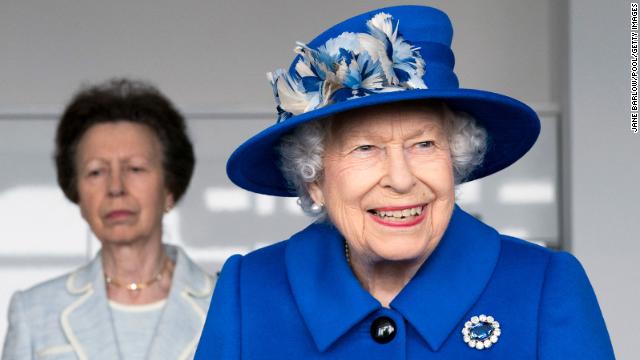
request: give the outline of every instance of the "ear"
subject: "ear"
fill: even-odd
[[[174,207],[175,203],[174,197],[172,193],[167,190],[166,192],[165,190],[165,196],[164,207],[165,213],[166,213]]]
[[[323,192],[320,186],[317,182],[315,182],[307,184],[307,188],[312,199],[315,203],[323,205],[325,204],[325,200]]]

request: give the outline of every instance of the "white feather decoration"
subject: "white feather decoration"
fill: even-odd
[[[279,111],[279,121],[297,115],[323,107],[336,101],[343,101],[372,94],[413,89],[422,89],[427,88],[422,78],[425,73],[425,63],[421,56],[418,48],[405,41],[398,31],[399,23],[394,24],[392,16],[385,13],[378,13],[366,23],[369,33],[361,33],[345,32],[314,49],[303,43],[298,42],[294,52],[301,55],[291,73],[280,69],[267,75],[273,87]]]

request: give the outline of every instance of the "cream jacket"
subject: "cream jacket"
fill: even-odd
[[[118,359],[123,358],[119,352],[106,294],[100,254],[89,263],[73,272],[37,285],[28,290],[16,292],[12,297],[9,310],[9,326],[2,356],[2,360],[43,359]],[[212,294],[214,282],[213,278],[202,270],[178,247],[165,245],[167,253],[176,263],[170,293],[159,322],[147,356],[148,359],[192,359],[197,345]]]

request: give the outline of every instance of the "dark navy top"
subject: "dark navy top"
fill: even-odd
[[[313,224],[287,240],[242,256],[235,255],[226,262],[219,277],[195,359],[519,359],[613,359],[614,355],[602,315],[592,288],[582,267],[571,254],[551,250],[500,234],[456,206],[450,223],[438,246],[412,279],[386,309],[362,287],[345,260],[344,239],[334,227],[324,224]],[[462,330],[471,318],[481,314],[491,316],[499,323],[500,337],[491,347],[480,350],[470,347],[463,340]],[[372,331],[384,315],[392,320],[394,337],[386,343],[377,342]]]

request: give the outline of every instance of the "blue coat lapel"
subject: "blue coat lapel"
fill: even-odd
[[[456,206],[449,225],[439,245],[414,277],[389,306],[402,314],[432,348],[437,350],[479,297],[489,280],[496,264],[500,249],[498,233],[466,213]],[[287,272],[294,299],[319,351],[324,352],[339,338],[370,314],[381,308],[381,304],[362,287],[346,262],[344,252],[344,239],[333,226],[321,224],[313,224],[291,238],[287,245],[285,257]],[[480,257],[483,261],[474,261]]]
[[[459,330],[456,326],[480,296],[490,279],[497,262],[500,250],[499,234],[492,228],[477,220],[456,206],[450,223],[439,245],[411,281],[391,303],[391,307],[401,313],[425,340],[434,351],[438,350],[452,331]]]
[[[344,250],[344,239],[334,228],[328,225],[314,224],[292,237],[287,246],[285,257],[288,276],[294,298],[319,350],[323,352],[335,341],[352,327],[380,307],[380,303],[361,287],[357,279],[346,262]]]

